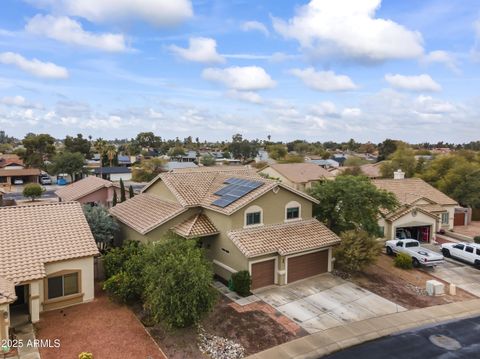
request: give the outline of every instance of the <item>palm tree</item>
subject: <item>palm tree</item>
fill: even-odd
[[[113,160],[114,160],[117,153],[117,150],[115,146],[113,145],[108,145],[106,148],[106,154],[109,161],[110,167],[114,166],[113,165]]]

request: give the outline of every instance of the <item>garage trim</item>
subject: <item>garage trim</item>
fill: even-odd
[[[332,256],[332,249],[333,248],[329,247],[328,248],[316,249],[304,252],[294,254],[287,256],[286,255],[285,268],[285,284],[288,284],[288,262],[289,258],[296,257],[313,253],[324,251],[328,251],[328,271],[329,273],[332,269],[332,260],[331,262]]]
[[[274,284],[278,284],[278,256],[271,256],[273,257],[264,258],[259,260],[249,261],[249,274],[252,275],[252,264],[268,261],[274,259],[274,267],[275,265],[274,272]]]

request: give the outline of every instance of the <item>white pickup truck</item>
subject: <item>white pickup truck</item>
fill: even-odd
[[[472,243],[445,243],[441,245],[441,251],[445,257],[452,257],[472,264],[480,268],[480,244]]]
[[[405,253],[412,258],[412,263],[415,267],[419,267],[421,265],[432,267],[444,263],[444,259],[443,255],[437,253],[422,247],[420,245],[419,241],[412,239],[399,239],[386,241],[385,245],[387,254],[392,255],[398,253]]]

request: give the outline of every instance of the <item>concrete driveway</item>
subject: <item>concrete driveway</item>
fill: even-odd
[[[402,307],[352,283],[327,273],[281,287],[268,288],[254,292],[257,296],[297,323],[310,333],[318,332],[347,323],[354,322],[370,318],[376,317],[407,310]]]
[[[449,283],[455,284],[458,287],[480,298],[480,270],[468,264],[452,259],[447,259],[444,265],[436,267],[434,271],[429,273],[432,275]]]

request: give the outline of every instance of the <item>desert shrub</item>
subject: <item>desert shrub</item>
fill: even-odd
[[[79,354],[78,359],[93,359],[93,354],[88,352],[83,352]]]
[[[233,273],[231,278],[232,280],[233,289],[240,295],[242,296],[246,296],[250,295],[251,279],[250,273],[247,271],[240,271],[236,273]]]
[[[29,198],[33,201],[37,198],[41,197],[44,191],[44,187],[43,189],[39,184],[35,183],[28,183],[30,184],[26,184],[23,190],[23,196]]]
[[[475,236],[474,238],[474,242],[478,244],[480,244],[480,236]]]
[[[155,321],[161,321],[169,327],[186,327],[196,323],[208,312],[213,308],[216,298],[216,292],[211,286],[213,279],[213,272],[211,264],[206,260],[202,249],[197,246],[195,240],[188,240],[176,236],[172,236],[147,247],[146,251],[144,277],[145,283],[145,290],[144,294],[145,306],[151,313]]]
[[[142,246],[139,242],[133,241],[125,241],[122,247],[113,248],[106,253],[103,257],[103,264],[106,278],[108,279],[115,274],[117,274],[124,270],[125,263],[133,256],[137,254],[142,250]]]
[[[336,267],[346,272],[356,272],[360,271],[369,265],[375,262],[381,251],[381,244],[372,236],[365,231],[350,230],[342,233],[341,236],[342,242],[335,250],[334,254]]]
[[[405,253],[398,253],[394,259],[394,265],[399,268],[406,269],[412,269],[413,267],[412,258],[408,255]]]

